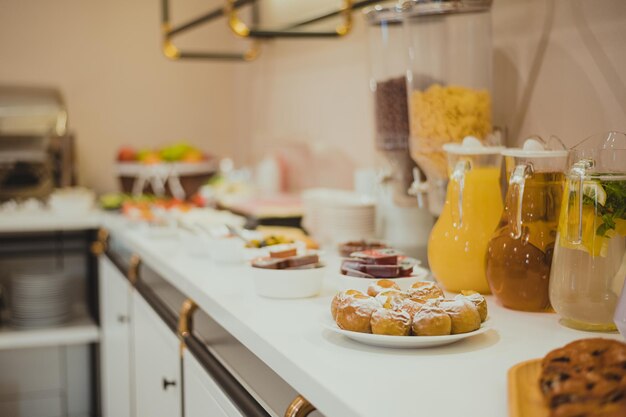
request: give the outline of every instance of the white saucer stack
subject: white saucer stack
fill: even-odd
[[[69,296],[68,277],[61,273],[43,273],[39,274],[25,273],[16,273],[11,276],[10,306],[11,316],[11,324],[16,327],[26,328],[43,327],[59,325],[69,320],[71,312],[71,301]]]
[[[318,188],[304,191],[302,197],[304,212],[303,224],[309,233],[325,244],[336,244],[351,240],[370,239],[375,236],[376,216],[376,205],[374,200],[366,196],[350,191]]]

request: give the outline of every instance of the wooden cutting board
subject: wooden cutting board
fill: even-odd
[[[549,411],[543,400],[539,385],[539,380],[541,372],[541,359],[534,359],[517,364],[509,370],[508,375],[509,411],[509,417],[549,417]]]

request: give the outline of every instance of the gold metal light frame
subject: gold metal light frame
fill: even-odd
[[[169,60],[191,59],[200,60],[204,59],[221,60],[251,61],[257,58],[260,52],[260,43],[254,42],[247,51],[240,53],[201,51],[183,51],[173,43],[173,37],[193,28],[221,17],[226,17],[227,25],[233,33],[240,37],[252,39],[301,38],[342,37],[350,33],[353,27],[353,18],[352,13],[356,10],[380,3],[380,0],[341,0],[341,6],[337,9],[290,25],[276,30],[261,30],[250,27],[240,19],[237,10],[241,7],[248,5],[256,6],[258,0],[226,0],[223,7],[216,8],[177,26],[173,27],[170,22],[169,13],[169,0],[161,0],[162,10],[162,52]],[[332,31],[301,31],[300,28],[338,16],[342,18],[342,22]],[[253,25],[256,25],[257,14],[253,13]]]
[[[305,417],[317,409],[307,400],[303,396],[299,395],[291,402],[287,409],[285,413],[285,417]]]
[[[260,52],[260,43],[254,42],[245,52],[190,51],[184,51],[177,47],[173,42],[172,38],[177,35],[187,30],[224,15],[224,11],[220,9],[215,10],[173,29],[170,22],[169,9],[169,0],[162,0],[162,19],[161,28],[163,36],[162,45],[162,51],[165,57],[171,60],[190,59],[229,60],[236,61],[251,61],[257,58]],[[235,8],[243,5],[255,2],[257,0],[236,0]]]
[[[325,32],[314,32],[294,31],[294,29],[322,19],[314,19],[293,25],[286,29],[280,30],[258,30],[249,28],[247,24],[240,19],[237,9],[237,0],[225,0],[224,12],[227,16],[228,24],[232,32],[240,37],[247,38],[268,38],[291,37],[339,37],[347,35],[352,30],[353,24],[353,19],[352,15],[353,7],[353,0],[343,0],[340,9],[336,12],[321,18],[325,18],[340,14],[342,21],[333,31]]]

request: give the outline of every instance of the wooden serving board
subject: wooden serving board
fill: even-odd
[[[509,417],[549,417],[549,411],[544,402],[539,386],[539,380],[541,372],[541,359],[534,359],[517,364],[509,370],[508,375],[509,413]]]

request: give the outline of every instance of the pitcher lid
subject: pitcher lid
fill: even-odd
[[[521,148],[506,148],[502,151],[502,155],[516,157],[539,158],[549,158],[567,157],[569,153],[563,144],[558,138],[554,136],[547,142],[538,136],[534,136],[527,139],[526,140]]]
[[[466,136],[461,143],[447,143],[443,145],[443,150],[450,154],[463,155],[478,155],[499,154],[506,148],[502,146],[484,146],[482,142],[477,138],[473,136]]]
[[[587,173],[614,174],[616,173],[621,174],[626,173],[626,133],[615,131],[610,131],[590,136],[572,148],[572,158],[574,163],[586,161],[590,166],[586,169]]]

